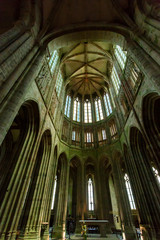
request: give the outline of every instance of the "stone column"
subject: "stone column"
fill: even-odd
[[[36,163],[34,167],[34,170],[31,178],[31,182],[26,204],[23,206],[25,207],[23,217],[22,215],[21,232],[19,239],[34,239],[40,237],[41,230],[41,226],[43,226],[43,208],[44,192],[46,181],[50,156],[50,145],[49,140],[46,134],[44,133],[42,137],[41,142],[38,153],[36,159]]]
[[[24,78],[18,83],[14,91],[6,103],[2,106],[0,114],[0,144],[1,144],[13,121],[16,116],[16,115],[19,110],[25,96],[32,82],[38,74],[38,73],[42,66],[43,62],[43,58],[45,54],[45,51],[39,51],[36,55],[34,60],[30,69],[26,74]]]
[[[36,137],[37,137],[36,133],[34,130],[34,125],[33,123],[29,125],[29,127],[24,143],[22,143],[22,146],[18,146],[21,148],[19,152],[15,157],[14,155],[14,161],[16,161],[12,175],[8,185],[8,191],[4,194],[3,201],[0,208],[1,221],[0,226],[0,231],[2,238],[2,239],[6,239],[6,235],[8,240],[9,239],[15,239],[15,237],[17,233],[17,229],[18,225],[21,215],[25,200],[28,189],[30,182],[30,175],[33,169],[34,163],[34,159],[33,155],[37,145]]]
[[[65,237],[65,225],[66,221],[67,205],[68,190],[69,178],[69,164],[68,164],[64,161],[67,159],[61,159],[61,166],[60,181],[58,197],[57,212],[56,217],[55,228],[53,231],[53,237],[57,239],[64,239]]]
[[[136,42],[132,41],[128,41],[127,44],[128,50],[128,54],[131,55],[132,59],[134,59],[134,60],[142,71],[151,82],[152,83],[153,83],[156,88],[160,90],[160,80],[159,82],[160,76],[159,65],[151,58],[149,54],[142,49]],[[149,48],[148,51],[149,52],[152,50],[148,47]]]
[[[76,209],[76,228],[75,232],[80,234],[81,230],[81,224],[80,226],[79,220],[83,219],[82,218],[82,211],[83,207],[82,203],[83,199],[82,194],[82,166],[80,165],[78,165],[77,170],[77,191],[76,202],[77,200]]]
[[[119,159],[113,159],[112,157],[112,165],[113,175],[115,187],[116,194],[117,200],[119,206],[121,219],[122,225],[122,232],[126,233],[125,234],[126,239],[129,240],[137,239],[136,231],[135,230],[132,223],[131,209],[130,208],[127,194],[124,180],[122,176],[121,170],[120,168]]]

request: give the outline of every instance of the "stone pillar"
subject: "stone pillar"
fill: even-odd
[[[48,139],[48,137],[46,133],[43,134],[36,159],[36,164],[35,164],[33,173],[31,179],[30,187],[29,192],[27,197],[27,201],[24,206],[24,213],[22,217],[21,229],[21,233],[20,234],[19,239],[35,239],[39,237],[41,232],[41,227],[44,227],[44,223],[46,229],[46,226],[48,230],[48,224],[43,222],[43,218],[44,192],[46,184],[46,181],[49,163],[51,150],[50,145],[50,139]]]
[[[76,202],[77,200],[76,209],[76,227],[75,232],[80,234],[81,232],[81,226],[79,222],[80,219],[81,221],[82,217],[82,210],[83,208],[82,203],[83,199],[82,194],[82,166],[80,165],[78,165],[77,172],[77,194],[76,199],[77,197]]]
[[[69,178],[69,164],[67,164],[66,159],[61,159],[61,169],[60,178],[58,198],[57,210],[56,217],[55,228],[53,231],[53,237],[57,239],[64,239],[65,237],[65,225],[66,221],[67,205],[68,190]]]
[[[132,59],[134,59],[134,60],[142,71],[151,82],[152,83],[153,83],[156,88],[160,90],[160,86],[159,79],[160,78],[159,65],[155,62],[154,61],[148,54],[148,53],[143,50],[136,42],[132,41],[128,41],[127,44],[128,50],[128,54],[131,55]],[[150,52],[150,49],[147,51]]]
[[[121,170],[120,168],[119,159],[112,159],[112,163],[113,175],[115,187],[116,194],[117,200],[119,206],[121,219],[122,227],[122,232],[124,232],[126,239],[129,240],[137,239],[137,237],[136,232],[132,223],[131,209],[130,208],[127,194],[124,180],[122,176]]]
[[[14,169],[11,177],[7,187],[8,191],[4,193],[3,201],[0,208],[1,221],[0,226],[0,231],[2,239],[15,239],[17,233],[17,229],[23,208],[25,202],[26,196],[30,182],[30,175],[32,172],[34,164],[34,156],[38,142],[37,137],[36,131],[34,129],[34,122],[32,118],[32,123],[29,124],[29,129],[27,129],[26,137],[24,143],[22,141],[21,145],[23,146],[19,146],[20,150],[16,155],[16,156],[13,154],[14,159],[12,160],[16,161],[14,165]],[[3,193],[2,191],[1,194]]]
[[[23,100],[26,94],[27,93],[32,81],[34,81],[35,77],[37,76],[40,69],[43,63],[43,58],[45,54],[45,51],[39,51],[39,52],[36,56],[36,57],[33,63],[32,62],[32,66],[30,69],[26,74],[24,78],[19,83],[16,87],[16,88],[8,100],[3,106],[1,109],[0,116],[0,144],[2,144],[2,142],[12,123],[17,114],[18,110],[19,112],[20,107],[24,100]]]

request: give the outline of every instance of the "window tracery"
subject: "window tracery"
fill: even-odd
[[[92,121],[92,116],[91,107],[91,103],[87,98],[86,101],[84,103],[84,122],[87,123],[91,123]]]
[[[59,96],[61,91],[63,79],[61,72],[59,72],[57,77],[56,84],[56,91],[58,98]]]
[[[103,118],[103,114],[101,102],[100,98],[96,98],[95,101],[95,105],[96,119],[98,121],[103,120],[104,116]]]
[[[113,66],[111,76],[112,81],[117,95],[119,93],[120,85],[121,87],[121,82],[116,69],[115,66]]]
[[[127,57],[126,58],[127,52],[122,50],[122,48],[118,45],[116,45],[115,50],[115,55],[118,62],[122,70],[125,68],[125,65]]]
[[[88,182],[88,210],[90,211],[94,211],[94,197],[93,186],[93,182],[91,178],[92,177],[89,177]]]
[[[56,50],[51,54],[51,56],[49,60],[49,64],[51,73],[53,74],[57,63],[58,61],[58,54]]]
[[[71,97],[68,95],[67,94],[66,101],[64,114],[68,117],[70,117],[70,113],[71,103]]]
[[[73,120],[75,121],[80,122],[80,102],[78,98],[78,97],[74,100],[73,113]]]
[[[107,93],[105,93],[103,98],[104,98],[105,107],[107,116],[108,116],[112,113],[112,109],[111,102],[109,96],[109,94]]]

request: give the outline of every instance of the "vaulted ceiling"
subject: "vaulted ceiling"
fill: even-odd
[[[112,45],[108,43],[100,42],[82,42],[73,46],[61,49],[63,53],[62,61],[61,62],[63,71],[65,78],[65,85],[67,86],[67,90],[73,92],[74,96],[79,95],[89,95],[95,93],[100,96],[100,91],[102,88],[105,89],[109,86],[108,73],[109,67],[111,66],[112,60],[110,52]]]

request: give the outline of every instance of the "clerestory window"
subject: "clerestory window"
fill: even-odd
[[[102,120],[104,118],[103,115],[102,107],[100,98],[96,98],[95,101],[95,105],[96,119],[98,121]]]
[[[110,94],[106,93],[104,95],[104,100],[106,112],[107,116],[108,116],[112,113],[112,109],[110,100],[109,95]]]
[[[51,73],[53,74],[57,63],[58,61],[58,54],[56,50],[51,54],[51,56],[49,60],[49,64]]]
[[[91,107],[91,103],[87,98],[86,101],[84,103],[84,122],[87,123],[91,123],[92,121],[92,116]]]
[[[80,122],[80,102],[78,98],[77,97],[74,101],[73,114],[73,120],[79,122]]]
[[[71,103],[71,97],[68,95],[67,94],[66,101],[64,114],[68,117],[70,117],[70,113]]]
[[[134,210],[132,209],[136,209],[135,203],[132,191],[130,183],[129,178],[127,174],[124,175],[126,176],[124,176],[126,188],[129,201],[131,209]]]
[[[61,72],[59,72],[57,77],[56,84],[56,91],[58,98],[59,96],[61,91],[63,79]]]
[[[111,76],[112,81],[117,95],[119,92],[119,91],[121,84],[120,79],[117,72],[116,68],[113,66]]]
[[[115,55],[118,62],[122,70],[125,68],[125,65],[127,57],[126,58],[127,52],[125,51],[123,51],[121,47],[117,45],[116,44],[115,51]]]

